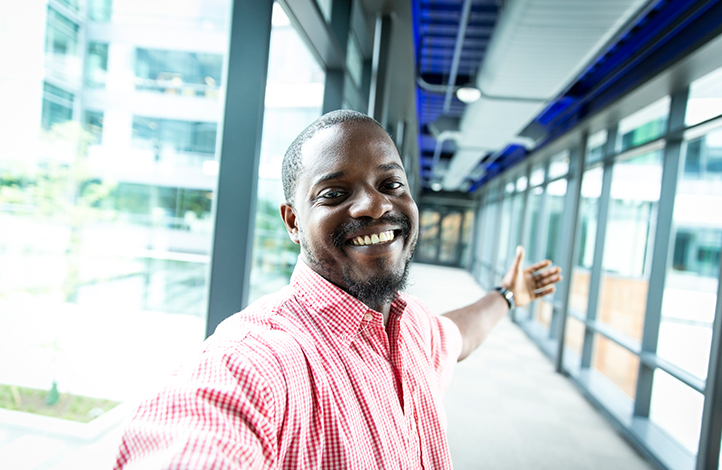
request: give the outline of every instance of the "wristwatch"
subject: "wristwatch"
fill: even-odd
[[[498,286],[493,289],[501,294],[507,302],[510,310],[514,308],[515,307],[515,303],[514,296],[513,292],[503,287],[499,286]]]

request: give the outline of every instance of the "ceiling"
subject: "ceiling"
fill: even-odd
[[[448,191],[473,192],[502,171],[518,162],[589,115],[635,87],[645,79],[645,73],[628,73],[656,52],[670,50],[670,38],[680,36],[676,47],[645,68],[647,75],[676,59],[708,36],[718,33],[720,19],[710,20],[711,11],[719,9],[720,1],[654,0],[412,0],[412,22],[416,77],[415,93],[421,185],[424,191]],[[469,105],[458,100],[455,90],[468,84],[481,91],[481,98]]]

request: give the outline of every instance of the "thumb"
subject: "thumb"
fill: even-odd
[[[519,272],[524,256],[524,249],[521,245],[517,246],[517,247],[515,256],[510,267],[505,276],[503,281],[510,286],[513,286],[516,278]]]

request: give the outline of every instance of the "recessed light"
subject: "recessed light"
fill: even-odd
[[[456,95],[459,100],[465,103],[469,104],[474,102],[478,100],[481,96],[481,91],[477,88],[470,86],[465,86],[456,90]]]

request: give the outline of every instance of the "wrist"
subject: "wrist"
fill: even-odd
[[[515,300],[513,292],[507,288],[503,286],[496,286],[493,290],[497,292],[502,296],[509,306],[509,310],[513,309],[515,305]]]

